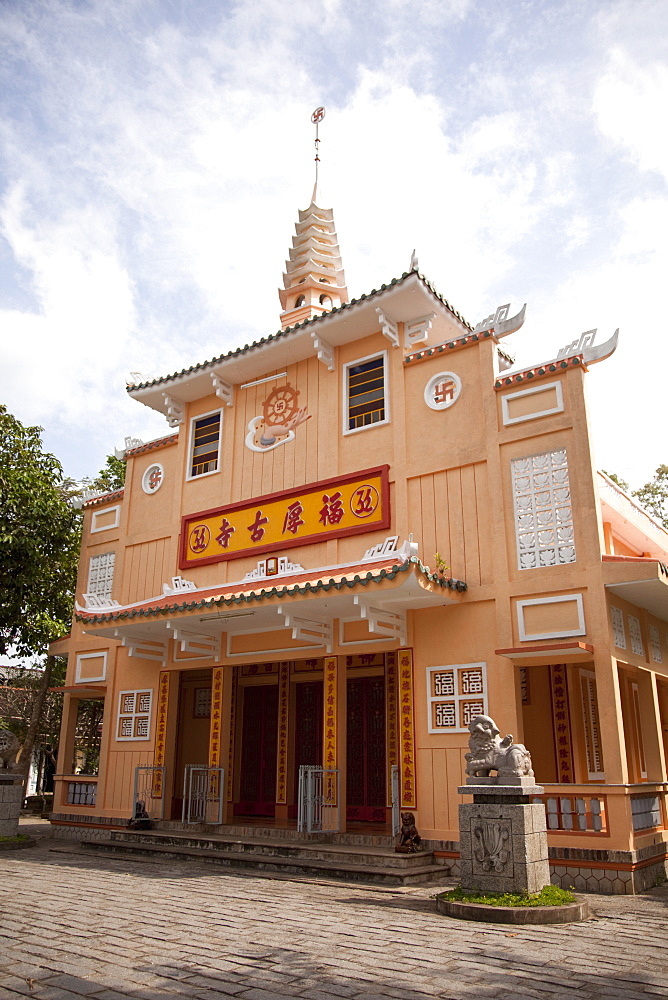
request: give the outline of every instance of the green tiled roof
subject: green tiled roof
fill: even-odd
[[[335,314],[349,309],[382,293],[388,289],[402,284],[414,273],[425,287],[468,329],[472,330],[471,324],[464,319],[436,289],[426,277],[417,271],[409,271],[402,274],[400,278],[394,278],[387,284],[382,284],[379,289],[372,289],[370,293],[363,294],[358,298],[334,308],[321,315],[313,317],[273,334],[204,362],[191,366],[173,374],[148,381],[127,386],[127,392],[132,393],[137,390],[147,388],[171,381],[185,375],[200,371],[214,365],[257,349],[269,343],[279,340],[296,331],[316,324]]]

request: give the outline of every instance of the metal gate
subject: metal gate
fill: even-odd
[[[224,768],[212,768],[205,765],[186,765],[184,771],[182,822],[189,824],[197,824],[220,825],[222,821],[222,809],[223,801],[222,796],[224,785]]]
[[[398,765],[391,765],[391,799],[392,821],[392,832],[393,836],[397,836],[401,831],[400,800],[400,792],[399,769]]]
[[[298,816],[298,831],[310,833],[317,832],[340,832],[339,784],[339,769],[325,769],[316,765],[300,765],[299,772]]]
[[[162,819],[164,814],[164,783],[165,767],[139,766],[135,768],[133,795],[133,820],[149,819],[153,820]]]

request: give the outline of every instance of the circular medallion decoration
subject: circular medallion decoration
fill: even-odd
[[[452,372],[441,372],[431,378],[424,389],[424,398],[427,405],[434,410],[443,410],[448,408],[456,402],[461,392],[462,385],[460,377]]]
[[[164,480],[164,469],[161,464],[156,463],[149,466],[144,473],[141,483],[143,491],[147,494],[152,494],[157,492],[160,488]]]

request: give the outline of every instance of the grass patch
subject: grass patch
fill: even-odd
[[[484,893],[464,890],[459,888],[439,894],[439,898],[450,901],[478,903],[494,906],[515,907],[559,906],[575,902],[577,897],[571,892],[549,884],[536,893],[521,892],[517,893]]]
[[[14,836],[0,836],[0,842],[5,843],[16,842],[20,842],[25,841],[31,838],[26,834],[19,834]]]

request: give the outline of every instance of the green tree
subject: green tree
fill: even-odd
[[[100,471],[97,476],[92,479],[90,483],[86,482],[91,488],[112,491],[123,489],[125,481],[126,463],[124,459],[119,459],[113,455],[109,455],[106,460],[105,465]]]
[[[603,470],[604,474],[623,490],[623,491],[628,493],[630,488],[629,483],[624,480],[614,472],[610,472],[606,470]]]
[[[24,426],[0,404],[0,654],[23,657],[44,664],[35,693],[20,758],[23,770],[27,772],[56,661],[47,652],[49,642],[69,631],[75,586],[80,542],[80,516],[70,502],[74,484],[65,478],[61,465],[54,456],[42,450],[41,428]]]
[[[643,507],[668,529],[668,465],[663,464],[657,468],[653,479],[637,490],[633,491],[633,496],[639,500]]]

